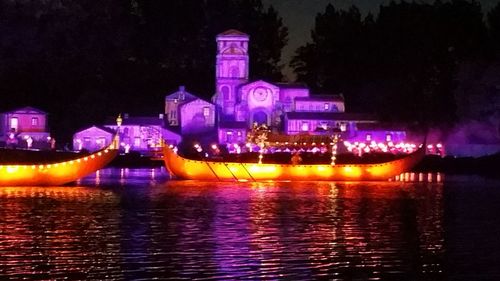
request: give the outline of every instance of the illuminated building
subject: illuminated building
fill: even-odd
[[[233,29],[219,34],[216,38],[217,48],[215,74],[216,78],[215,93],[212,99],[212,103],[204,101],[189,93],[181,86],[178,91],[165,97],[165,113],[167,124],[183,134],[207,131],[217,128],[217,136],[219,143],[245,143],[247,132],[254,123],[263,124],[271,128],[272,132],[288,135],[300,134],[321,135],[331,134],[333,128],[343,132],[343,137],[349,138],[354,136],[358,125],[376,123],[376,117],[366,114],[345,113],[344,95],[311,95],[310,89],[303,84],[275,83],[262,80],[249,81],[249,35]]]
[[[8,143],[9,141],[14,142],[16,146],[25,148],[29,147],[26,140],[32,139],[33,143],[32,148],[40,148],[48,145],[47,141],[50,135],[47,120],[47,113],[39,109],[31,107],[25,107],[5,112],[0,114],[0,141]]]
[[[247,140],[247,134],[254,124],[265,124],[274,135],[288,136],[290,140],[279,140],[284,143],[291,140],[295,135],[306,136],[299,141],[313,143],[312,138],[306,140],[308,136],[330,137],[333,131],[340,132],[342,139],[347,140],[369,137],[378,142],[388,142],[387,137],[393,142],[400,142],[406,135],[404,130],[393,130],[382,126],[375,117],[369,114],[346,112],[344,96],[340,94],[336,95],[324,95],[312,94],[309,88],[303,84],[275,83],[262,80],[249,81],[249,35],[236,30],[231,29],[216,36],[217,49],[215,71],[215,93],[209,102],[186,90],[185,86],[180,86],[178,90],[165,96],[162,120],[151,118],[152,123],[135,121],[131,118],[124,118],[121,134],[122,141],[130,146],[131,150],[147,151],[148,143],[157,143],[156,135],[158,131],[168,143],[180,143],[180,136],[195,135],[202,137],[210,136],[221,144],[244,146]],[[116,125],[104,125],[105,127],[116,130]],[[362,129],[371,125],[370,129]],[[380,127],[375,129],[375,123]]]
[[[125,152],[136,151],[146,155],[160,147],[162,138],[169,143],[176,144],[180,142],[181,136],[165,128],[162,114],[157,117],[131,117],[126,113],[120,121],[120,126],[116,125],[116,120],[110,120],[103,126],[93,126],[77,132],[73,137],[73,149],[78,150],[85,149],[90,151],[94,151],[106,146],[112,141],[113,136],[117,131],[120,138],[120,149]]]

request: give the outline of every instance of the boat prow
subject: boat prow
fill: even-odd
[[[371,164],[338,164],[334,165],[326,164],[314,164],[310,165],[304,164],[266,164],[239,162],[222,162],[198,160],[191,160],[180,156],[170,147],[165,144],[163,149],[165,165],[170,174],[180,179],[227,181],[260,181],[264,180],[291,181],[309,181],[313,180],[336,181],[374,181],[387,180],[410,170],[424,158],[425,154],[425,141],[424,144],[416,151],[402,158],[385,162]]]
[[[113,160],[117,156],[118,151],[113,144],[106,148],[95,152],[91,154],[72,159],[56,162],[39,163],[5,164],[0,164],[0,186],[39,186],[60,185],[75,181],[96,171],[103,168]]]

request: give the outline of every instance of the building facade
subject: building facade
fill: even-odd
[[[73,136],[73,149],[78,151],[85,150],[91,152],[96,151],[102,149],[106,147],[112,143],[115,132],[109,128],[98,126],[93,126],[77,132]]]
[[[39,109],[31,107],[25,107],[5,112],[0,114],[0,142],[9,143],[15,146],[27,148],[44,148],[50,144],[50,135],[47,120],[47,113]]]
[[[347,113],[343,95],[322,95],[312,94],[309,88],[303,84],[275,83],[262,80],[249,81],[249,36],[237,30],[231,29],[216,36],[217,49],[215,71],[215,92],[210,102],[205,101],[188,92],[181,86],[179,90],[165,97],[165,114],[167,118],[167,124],[183,135],[207,131],[216,128],[217,141],[222,144],[241,144],[247,142],[247,134],[255,124],[266,125],[274,134],[287,135],[330,135],[334,132],[341,132],[343,139],[359,138],[358,128],[378,122],[374,115]],[[387,135],[387,133],[377,133],[371,132],[374,136]]]
[[[213,131],[216,125],[216,116],[215,107],[212,103],[199,98],[191,93],[187,92],[184,86],[180,86],[177,91],[165,97],[165,109],[166,123],[167,127],[182,134],[198,134]]]
[[[120,144],[121,150],[127,153],[131,151],[137,151],[144,155],[148,155],[160,149],[162,139],[171,144],[178,144],[181,140],[181,136],[165,128],[164,119],[164,115],[161,114],[156,117],[129,117],[128,114],[124,114],[119,127],[115,120],[109,120],[104,126],[93,126],[80,131],[74,134],[73,139],[73,150],[80,150],[85,149],[89,151],[93,151],[98,150],[108,145],[112,142],[114,136],[117,132],[120,139]]]
[[[239,142],[244,142],[246,138],[246,133],[255,123],[264,124],[276,133],[288,135],[299,134],[331,134],[334,128],[346,133],[356,130],[357,124],[377,122],[372,116],[349,113],[345,113],[345,103],[342,95],[311,95],[309,88],[302,84],[273,83],[261,80],[255,81],[249,81],[248,77],[249,69],[249,57],[248,52],[249,36],[237,30],[229,30],[218,35],[216,39],[217,44],[216,67],[216,89],[212,100],[215,105],[219,120],[218,137],[220,143]]]

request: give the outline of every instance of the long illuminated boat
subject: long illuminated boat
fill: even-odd
[[[170,174],[182,179],[228,181],[252,181],[273,180],[284,181],[282,180],[299,181],[323,180],[330,181],[372,181],[387,180],[408,171],[421,161],[425,155],[425,143],[416,151],[402,158],[390,161],[372,164],[338,164],[334,165],[328,164],[275,164],[239,162],[224,162],[193,160],[187,159],[178,155],[171,147],[164,145],[163,151],[165,165]]]
[[[36,162],[30,163],[8,164],[0,164],[0,186],[37,186],[60,185],[75,181],[104,167],[112,161],[117,156],[118,152],[115,142],[106,148],[91,154],[75,158],[58,161]]]

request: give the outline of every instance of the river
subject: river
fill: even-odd
[[[39,280],[149,280],[154,279],[169,280],[318,280],[500,280],[500,186],[498,182],[473,176],[447,177],[440,175],[411,175],[404,180],[388,182],[297,182],[225,183],[170,180],[164,169],[118,169],[108,168],[65,187],[0,187],[0,280],[34,279]]]

